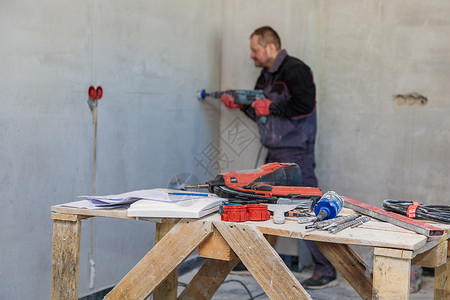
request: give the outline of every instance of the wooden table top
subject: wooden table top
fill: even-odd
[[[447,230],[447,234],[442,237],[430,238],[399,227],[389,223],[380,221],[373,219],[355,228],[349,228],[335,234],[330,233],[326,231],[305,229],[306,224],[301,224],[294,218],[287,218],[284,224],[275,224],[271,219],[264,221],[248,221],[244,223],[254,225],[264,234],[326,242],[333,243],[377,247],[401,249],[421,252],[429,249],[443,240],[447,239],[449,225],[438,224],[434,224]],[[179,219],[163,218],[146,218],[128,217],[126,213],[126,207],[110,209],[84,209],[69,207],[62,205],[56,205],[51,207],[52,214],[65,214],[92,217],[108,217],[137,220],[142,220],[166,223],[173,223]],[[220,221],[220,216],[217,212],[204,217],[200,220],[215,222]],[[354,214],[352,210],[344,208],[339,215]]]

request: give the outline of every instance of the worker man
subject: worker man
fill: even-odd
[[[251,60],[253,58],[256,68],[261,66],[262,70],[254,89],[263,89],[266,99],[256,100],[250,105],[245,106],[234,103],[234,98],[228,94],[221,95],[221,100],[229,109],[240,109],[257,123],[262,143],[268,150],[264,163],[277,162],[285,162],[296,163],[300,166],[302,174],[302,186],[318,187],[318,182],[314,172],[315,164],[315,155],[314,151],[316,132],[316,90],[311,69],[302,61],[287,54],[286,50],[282,50],[281,41],[276,31],[267,25],[255,30],[250,37]],[[310,241],[306,241],[315,265],[315,270],[312,277],[301,283],[306,288],[320,288],[336,284],[336,270],[331,264]],[[262,122],[261,116],[266,116],[267,120]]]

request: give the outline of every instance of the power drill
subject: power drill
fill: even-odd
[[[259,203],[277,203],[279,198],[296,199],[319,199],[322,195],[321,190],[313,187],[305,187],[301,186],[301,171],[298,165],[293,163],[278,163],[274,162],[263,165],[256,169],[227,172],[218,174],[215,178],[202,185],[187,185],[183,187],[186,189],[208,188],[209,192],[214,193],[220,197],[229,199],[242,200],[242,202],[249,202],[253,200]]]
[[[234,99],[234,103],[237,104],[247,105],[251,105],[254,101],[267,98],[264,94],[263,90],[258,89],[256,90],[244,90],[238,89],[236,90],[218,91],[208,93],[203,89],[197,92],[197,96],[198,100],[203,101],[206,97],[210,97],[214,98],[219,99],[221,98],[222,94],[227,94],[231,95]],[[267,124],[267,116],[261,116],[260,120],[262,124]]]

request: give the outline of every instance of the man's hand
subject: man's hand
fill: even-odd
[[[220,99],[222,103],[224,103],[225,106],[230,109],[238,109],[243,107],[243,105],[241,104],[235,104],[234,102],[234,98],[232,95],[225,93],[223,93]]]
[[[262,100],[257,100],[252,103],[252,106],[255,110],[257,117],[263,116],[267,116],[270,114],[270,110],[269,108],[272,101],[268,99],[260,99]]]

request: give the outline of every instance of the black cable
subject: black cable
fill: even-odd
[[[250,297],[249,300],[254,300],[254,299],[250,291],[244,283],[239,280],[238,280],[232,279],[234,280],[228,280],[223,282],[224,285],[224,283],[233,282],[237,282],[241,284],[247,292],[248,293]]]
[[[254,296],[253,299],[255,299],[265,295],[267,294],[264,292],[263,292],[259,294]]]
[[[450,224],[450,206],[442,205],[427,205],[419,204],[416,209],[415,216],[414,218],[432,221],[434,221],[439,223]],[[412,201],[398,200],[383,200],[383,207],[385,210],[395,212],[403,215],[407,215],[408,208],[415,203]]]
[[[258,164],[262,150],[263,150],[265,141],[266,141],[267,135],[267,120],[265,124],[263,124],[264,126],[263,140],[262,138],[260,149],[259,149],[255,164],[255,170],[258,166]]]
[[[234,280],[228,280],[223,282],[222,284],[224,284],[230,282],[236,282],[242,285],[247,292],[250,297],[249,300],[254,300],[254,298],[251,293],[250,291],[244,283],[239,280],[238,280],[232,279]],[[183,287],[187,287],[187,284],[182,282],[178,281],[178,285]],[[262,294],[258,295],[256,296],[258,297],[262,295]]]

